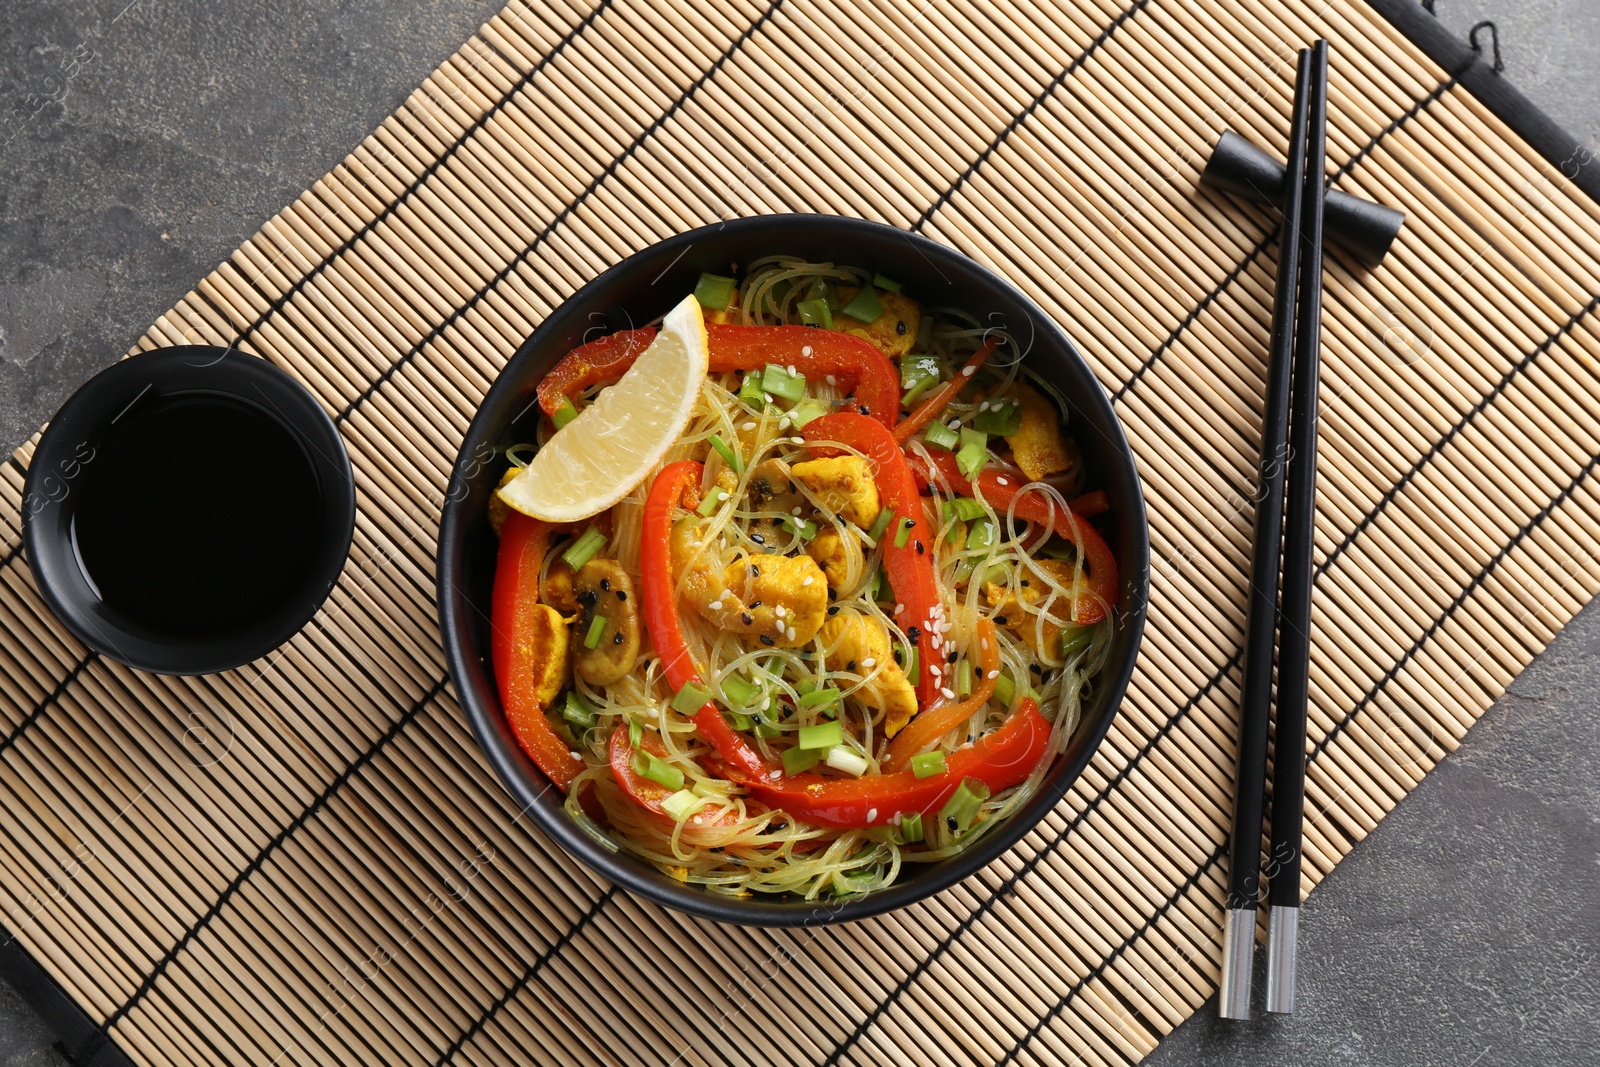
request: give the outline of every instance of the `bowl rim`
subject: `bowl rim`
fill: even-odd
[[[157,674],[188,676],[218,673],[251,663],[284,644],[316,615],[342,573],[353,538],[357,504],[352,467],[341,434],[325,409],[301,382],[269,360],[233,346],[177,345],[144,350],[110,364],[74,391],[46,426],[30,461],[23,487],[23,543],[37,586],[49,609],[77,639],[96,653],[133,668]],[[158,638],[126,630],[92,614],[87,600],[75,583],[83,582],[73,549],[47,528],[62,520],[51,513],[71,499],[70,484],[58,500],[42,486],[81,446],[104,435],[111,412],[124,412],[145,395],[126,380],[147,377],[146,389],[161,380],[160,394],[217,393],[258,408],[300,439],[323,490],[324,523],[305,579],[314,592],[297,608],[286,602],[275,626],[262,625],[193,640]]]
[[[443,646],[452,685],[483,755],[522,813],[531,812],[540,829],[586,866],[617,885],[664,906],[702,918],[748,926],[800,927],[863,919],[907,906],[963,881],[1015,846],[1071,788],[1100,746],[1124,698],[1138,656],[1147,610],[1149,571],[1149,528],[1139,468],[1111,401],[1078,348],[1054,320],[1013,283],[958,250],[892,225],[846,216],[794,213],[742,217],[681,232],[630,254],[583,285],[548,314],[504,365],[481,401],[464,436],[442,506],[437,556],[436,597]],[[1037,809],[1039,818],[1026,819],[1016,812],[964,853],[929,866],[916,877],[861,896],[810,902],[722,897],[655,872],[636,856],[604,848],[568,817],[554,817],[542,802],[551,785],[518,748],[504,745],[491,717],[504,718],[497,698],[486,708],[467,681],[470,650],[466,597],[456,584],[468,529],[464,503],[471,480],[481,474],[484,442],[493,435],[486,418],[501,394],[517,390],[520,370],[550,337],[560,336],[594,304],[596,295],[648,265],[665,262],[668,270],[699,241],[722,235],[738,236],[786,226],[836,228],[844,235],[892,236],[926,258],[956,263],[1028,311],[1039,333],[1045,333],[1093,387],[1077,404],[1079,416],[1105,431],[1110,448],[1126,462],[1131,499],[1119,506],[1119,520],[1128,523],[1132,538],[1121,579],[1123,604],[1114,609],[1130,633],[1123,661],[1096,678],[1098,687],[1109,690],[1101,719],[1075,741],[1023,810]]]

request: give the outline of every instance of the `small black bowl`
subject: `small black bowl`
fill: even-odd
[[[775,215],[740,219],[680,234],[627,258],[579,290],[549,316],[511,359],[488,393],[466,434],[443,509],[438,555],[438,598],[443,640],[452,679],[479,744],[515,800],[553,839],[611,881],[669,907],[716,920],[755,925],[802,926],[858,919],[908,905],[972,875],[1017,842],[1060,800],[1101,742],[1130,679],[1144,623],[1149,551],[1145,508],[1134,460],[1112,406],[1089,366],[1057,326],[1010,283],[950,248],[883,224],[835,216]],[[1029,802],[961,855],[932,865],[907,864],[898,883],[873,894],[827,902],[722,897],[674,880],[630,854],[607,849],[578,828],[562,810],[562,798],[520,749],[507,724],[489,664],[489,609],[497,546],[486,516],[488,500],[505,467],[504,449],[534,436],[537,384],[560,356],[587,339],[656,320],[693,288],[701,272],[724,274],[771,253],[856,266],[894,278],[924,305],[959,307],[1011,332],[1026,352],[1025,359],[1068,402],[1071,430],[1088,463],[1094,485],[1107,491],[1112,508],[1106,533],[1122,574],[1116,632],[1108,662],[1082,710],[1082,721],[1070,745]]]
[[[47,605],[78,639],[105,656],[134,668],[165,674],[206,674],[238,667],[272,651],[299,630],[324,602],[345,563],[354,529],[355,493],[350,463],[341,436],[321,405],[292,377],[265,360],[238,350],[207,346],[178,346],[142,352],[110,366],[79,389],[48,424],[29,466],[24,491],[24,540],[28,559]],[[242,552],[225,566],[192,567],[196,555],[171,554],[162,573],[206,592],[208,604],[226,603],[210,583],[240,583],[265,572],[243,570],[276,564],[283,570],[281,583],[257,580],[254,597],[227,622],[170,629],[102,598],[83,562],[79,534],[112,455],[125,471],[130,466],[128,428],[180,408],[192,414],[198,408],[222,431],[218,439],[191,441],[196,457],[221,476],[171,491],[193,493],[193,501],[219,500],[219,494],[246,494],[219,504],[217,511],[252,514],[272,522],[265,484],[227,477],[229,464],[257,473],[287,470],[311,507],[309,516],[296,516],[294,556],[264,559],[276,546],[256,537],[258,553]],[[183,509],[149,515],[135,499],[115,515],[113,535],[158,544],[151,530],[164,530]],[[200,530],[208,562],[224,558],[233,542],[250,540],[219,521]],[[181,616],[185,601],[176,584],[165,592],[173,601],[153,606],[171,617]],[[263,429],[253,450],[245,437],[248,426]],[[173,438],[168,449],[187,448],[190,440]],[[147,585],[167,584],[146,574],[139,579]]]

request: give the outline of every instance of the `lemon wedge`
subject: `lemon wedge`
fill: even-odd
[[[603,390],[593,403],[549,439],[520,473],[497,491],[501,500],[521,513],[549,522],[572,522],[591,517],[620,501],[647,476],[686,429],[702,391],[709,364],[708,340],[700,304],[691,294],[667,314],[654,340],[616,383]]]

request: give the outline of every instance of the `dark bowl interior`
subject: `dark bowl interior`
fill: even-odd
[[[340,434],[325,411],[298,381],[266,360],[235,350],[209,346],[174,346],[137,354],[111,365],[74,393],[49,423],[30,464],[24,491],[24,538],[29,562],[49,608],[84,644],[117,661],[139,669],[166,674],[206,674],[233,668],[268,654],[297,632],[317,611],[343,568],[354,530],[355,492],[349,459]],[[155,630],[106,604],[90,585],[77,558],[73,520],[83,495],[78,490],[116,421],[141,409],[177,397],[223,396],[276,422],[298,453],[283,460],[308,464],[322,504],[309,557],[278,596],[237,626],[181,635]],[[196,449],[238,449],[238,441],[195,441]],[[196,485],[195,494],[247,490],[242,486]],[[137,513],[125,517],[130,524],[141,521]]]
[[[915,235],[877,223],[832,216],[776,215],[740,219],[681,234],[635,254],[586,285],[550,315],[518,351],[491,388],[466,435],[443,510],[438,558],[439,608],[450,673],[474,732],[497,774],[544,831],[608,879],[664,905],[718,920],[748,924],[797,926],[861,918],[909,904],[953,884],[992,861],[1037,823],[1075,780],[1106,732],[1130,677],[1143,626],[1148,572],[1148,535],[1142,492],[1131,453],[1110,403],[1088,365],[1056,325],[1012,285],[959,253]],[[1122,579],[1113,647],[1072,743],[1031,802],[961,855],[934,865],[910,865],[898,883],[875,894],[829,902],[724,898],[675,881],[627,853],[609,851],[581,831],[562,811],[560,796],[519,748],[506,723],[488,660],[489,606],[497,546],[486,516],[488,498],[505,467],[504,448],[533,438],[536,385],[560,356],[589,338],[656,320],[693,288],[701,271],[725,274],[774,252],[857,266],[893,277],[925,305],[957,306],[1011,331],[1025,350],[1027,363],[1058,391],[1068,405],[1071,430],[1093,474],[1092,484],[1108,492],[1113,517],[1102,526],[1120,566]]]

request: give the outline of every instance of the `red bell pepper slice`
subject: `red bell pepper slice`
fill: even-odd
[[[1080,624],[1094,623],[1103,618],[1107,607],[1117,601],[1118,569],[1114,555],[1103,537],[1078,509],[1075,500],[1064,511],[1053,498],[1038,492],[1021,492],[1027,478],[1015,473],[985,469],[972,481],[961,474],[955,455],[945,452],[930,452],[929,458],[937,471],[954,490],[965,495],[980,495],[1000,512],[1004,512],[1015,502],[1015,515],[1020,520],[1040,525],[1053,521],[1055,533],[1075,543],[1086,570],[1087,588],[1095,595],[1077,598],[1073,621]],[[919,470],[919,481],[925,485],[932,479]],[[1089,502],[1097,494],[1087,494],[1082,500]]]
[[[657,332],[655,326],[618,331],[578,347],[567,353],[539,383],[537,393],[541,408],[552,417],[563,403],[590,386],[622,375],[649,345]]]
[[[584,766],[555,731],[535,695],[535,666],[528,654],[530,630],[534,624],[532,609],[538,605],[538,575],[551,537],[560,527],[511,511],[502,529],[492,595],[491,634],[491,657],[507,719],[522,748],[546,776],[563,791]]]
[[[899,413],[899,375],[888,359],[874,346],[860,337],[808,326],[753,326],[712,324],[707,326],[711,372],[752,371],[770,364],[793,367],[811,381],[821,380],[832,374],[838,387],[854,393],[857,404],[883,425],[892,427]]]
[[[988,703],[996,687],[999,664],[999,644],[994,623],[989,618],[980,618],[976,629],[978,640],[977,687],[968,699],[924,711],[912,719],[890,742],[880,763],[884,771],[892,772],[906,765],[910,758],[947,733],[964,723]]]
[[[943,643],[934,609],[941,604],[934,569],[935,527],[930,525],[925,505],[905,456],[889,429],[871,418],[850,413],[837,413],[810,420],[800,432],[808,442],[836,441],[862,452],[876,467],[875,479],[881,500],[896,516],[885,532],[883,546],[884,566],[897,603],[895,619],[913,640],[922,645],[917,684],[918,707],[924,712],[936,702],[940,687],[933,668],[943,669],[945,656],[932,654],[942,649]],[[895,547],[897,524],[908,517],[916,523],[902,547]]]
[[[827,778],[812,772],[790,777],[769,778],[745,783],[752,797],[808,823],[841,828],[855,828],[884,825],[898,815],[914,812],[935,815],[967,776],[980,780],[994,792],[1022,783],[1047,755],[1052,725],[1041,716],[1035,699],[1027,696],[999,729],[946,756],[946,772],[920,779],[910,770],[851,779]]]
[[[666,818],[671,819],[660,803],[672,795],[674,791],[653,780],[638,774],[633,767],[634,750],[628,735],[629,731],[626,724],[618,724],[609,742],[608,756],[613,775],[625,794],[643,807]],[[689,821],[702,826],[729,825],[739,820],[733,809],[723,808],[704,808],[692,815]],[[658,757],[665,757],[666,749],[655,731],[645,731],[641,737],[640,747]]]
[[[686,488],[698,485],[704,467],[696,461],[681,461],[669,465],[658,474],[650,488],[643,513],[640,558],[642,578],[640,596],[645,622],[669,685],[676,691],[689,684],[700,684],[700,677],[683,637],[671,564],[671,533],[676,510]],[[727,722],[714,702],[707,701],[693,717],[699,734],[729,766],[748,775],[763,776],[772,769]]]

